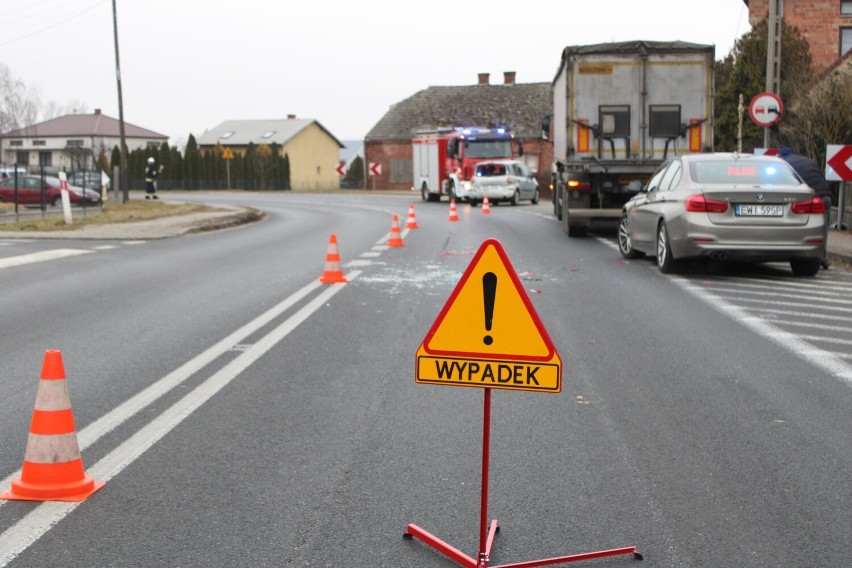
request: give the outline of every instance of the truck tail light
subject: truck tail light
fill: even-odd
[[[727,211],[728,207],[728,203],[724,201],[709,199],[702,195],[690,195],[685,201],[685,205],[686,211],[693,212],[718,213],[723,213]]]
[[[582,182],[578,180],[568,180],[566,183],[568,190],[590,190],[591,186],[589,182]]]
[[[791,207],[791,211],[796,214],[825,214],[825,208],[823,200],[819,197],[816,196],[809,200],[794,202]]]

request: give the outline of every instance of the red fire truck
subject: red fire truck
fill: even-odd
[[[419,190],[423,201],[439,201],[444,194],[450,199],[462,201],[466,200],[476,163],[486,160],[513,158],[513,134],[506,128],[457,127],[457,128],[418,132],[412,140],[413,162],[413,190]],[[518,156],[523,154],[522,145],[518,142]]]

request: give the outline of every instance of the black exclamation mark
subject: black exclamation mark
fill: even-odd
[[[483,275],[482,280],[484,303],[485,327],[486,331],[490,332],[492,327],[495,300],[497,283],[497,275],[492,272],[488,272]],[[483,341],[485,345],[491,345],[493,342],[491,335],[485,335]]]

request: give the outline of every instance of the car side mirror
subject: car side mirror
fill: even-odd
[[[635,193],[643,191],[643,185],[641,180],[632,180],[628,183],[627,188],[628,191]]]

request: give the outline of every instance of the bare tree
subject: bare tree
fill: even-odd
[[[9,68],[0,62],[0,133],[27,127],[43,120],[47,120],[69,114],[75,114],[88,112],[86,104],[80,101],[71,101],[64,105],[51,101],[43,105],[40,89],[36,86],[28,86],[20,79],[13,76]]]
[[[40,92],[38,87],[27,87],[20,79],[13,77],[8,67],[0,62],[0,133],[1,133],[31,125],[37,122],[40,108]]]
[[[852,142],[852,115],[849,111],[852,107],[852,59],[847,58],[843,63],[823,77],[811,88],[805,91],[792,105],[789,113],[785,113],[785,119],[781,124],[781,132],[788,141],[798,146],[800,152],[813,158],[819,163],[824,163],[827,144],[848,144]]]

